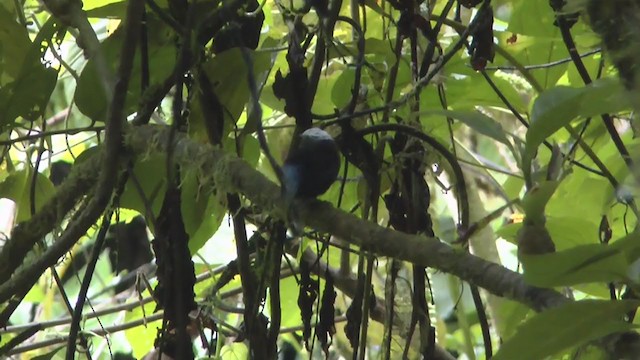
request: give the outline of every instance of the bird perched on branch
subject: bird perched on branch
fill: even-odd
[[[290,212],[292,203],[295,198],[314,198],[326,192],[336,179],[340,168],[340,157],[338,147],[333,138],[326,132],[319,128],[309,128],[301,134],[297,147],[290,150],[282,169],[282,193]]]

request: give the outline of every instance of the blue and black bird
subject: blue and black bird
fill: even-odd
[[[297,149],[291,149],[282,168],[283,195],[288,202],[296,198],[314,198],[326,192],[336,179],[340,168],[340,157],[338,147],[333,138],[324,130],[317,128],[310,128],[302,133]]]

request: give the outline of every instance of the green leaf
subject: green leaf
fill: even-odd
[[[145,159],[139,160],[135,163],[133,171],[130,178],[125,185],[125,189],[121,197],[120,206],[124,208],[135,210],[142,214],[148,216],[150,209],[155,217],[158,215],[163,202],[166,189],[166,159],[164,155],[152,155]]]
[[[225,209],[215,197],[207,192],[203,191],[199,188],[199,180],[196,171],[189,171],[184,174],[181,184],[182,195],[181,198],[181,210],[185,229],[189,236],[189,249],[192,254],[198,251],[211,237],[216,231],[220,225],[225,213]]]
[[[523,304],[510,300],[504,299],[499,307],[497,307],[496,319],[501,319],[501,321],[496,321],[496,326],[498,326],[498,333],[504,338],[510,338],[516,331],[518,326],[527,316],[532,310]]]
[[[605,113],[621,111],[629,107],[629,100],[622,87],[617,80],[611,78],[599,79],[588,86],[579,88],[563,86],[554,87],[540,94],[533,104],[531,115],[531,125],[526,136],[526,143],[523,158],[523,168],[526,174],[530,169],[531,163],[540,145],[549,137],[565,126],[569,125],[572,120],[579,116],[590,117]]]
[[[554,36],[559,34],[558,28],[553,25],[555,19],[555,15],[547,0],[528,0],[521,1],[514,6],[509,23],[508,31],[519,34],[524,35],[546,37]],[[531,14],[537,14],[532,17]]]
[[[321,77],[319,81],[316,93],[312,106],[312,112],[318,114],[327,114],[334,113],[336,108],[333,101],[333,97],[335,85],[341,76],[341,72],[335,72],[329,75]],[[347,100],[347,102],[350,98],[350,94]]]
[[[12,200],[16,203],[17,209],[17,222],[28,220],[31,216],[32,192],[33,170],[31,169],[12,172],[0,185],[0,198],[7,198]],[[33,193],[35,204],[35,211],[38,211],[51,197],[55,192],[55,188],[49,179],[42,174],[38,173],[35,178],[35,185]]]
[[[299,292],[299,288],[294,278],[291,277],[280,280],[280,288],[281,308],[286,311],[282,311],[281,327],[292,327],[301,325],[301,317],[299,308],[297,302]]]
[[[584,300],[576,302],[571,302],[552,309],[547,310],[534,316],[519,327],[515,335],[503,343],[499,350],[492,359],[497,360],[509,360],[513,359],[526,360],[537,360],[552,356],[566,349],[584,344],[612,333],[632,329],[634,326],[622,320],[626,313],[640,306],[640,302],[626,300],[616,301]]]
[[[89,60],[82,72],[76,88],[75,96],[74,96],[77,107],[82,113],[94,121],[106,122],[107,110],[107,96],[96,68],[96,64],[94,60]],[[103,43],[106,48],[110,42],[106,41]],[[113,73],[113,66],[109,68]],[[109,53],[113,53],[112,49]]]
[[[172,73],[175,62],[175,49],[172,36],[166,25],[151,13],[147,16],[147,26],[155,31],[149,31],[148,48],[150,84],[156,84],[162,82]],[[81,73],[74,96],[76,104],[81,112],[94,121],[104,121],[107,113],[107,103],[103,84],[96,68],[96,59],[90,59]],[[102,43],[102,50],[109,70],[113,75],[120,61],[120,55],[124,34],[121,26]],[[129,114],[134,112],[138,106],[141,92],[141,74],[139,65],[133,67],[125,105],[125,113]],[[140,52],[136,52],[134,63],[140,64]]]
[[[247,80],[248,68],[241,52],[241,48],[233,48],[218,54],[202,66],[211,80],[213,86],[213,90],[218,97],[224,109],[225,121],[224,119],[225,128],[227,132],[231,130],[243,111],[249,99],[250,94]],[[253,64],[253,75],[258,80],[264,72],[269,70],[271,66],[271,54],[267,52],[257,52],[245,49],[248,52]]]
[[[242,158],[249,164],[253,167],[256,167],[260,158],[261,152],[260,145],[258,139],[252,136],[243,137],[244,141],[242,145]]]
[[[111,18],[123,18],[126,11],[126,2],[122,0],[83,0],[83,8],[87,13],[88,17]],[[116,14],[111,14],[107,16],[97,16],[93,11],[97,9],[103,9],[109,7],[113,8],[117,6],[121,7],[121,13],[117,14],[121,16],[113,16]],[[166,2],[163,1],[162,4],[157,4],[163,7],[166,7]]]
[[[640,256],[640,231],[634,231],[612,243],[611,246],[617,249],[622,252],[625,256],[629,264],[634,263]]]
[[[115,19],[121,19],[125,17],[126,11],[126,3],[123,1],[120,1],[107,4],[102,4],[102,6],[97,6],[86,10],[87,16],[90,18]],[[86,6],[82,7],[86,9]]]
[[[440,115],[453,118],[462,122],[469,127],[481,134],[491,138],[510,147],[512,146],[505,134],[504,130],[500,124],[490,117],[478,111],[467,111],[445,110],[428,110],[420,112],[421,115]]]
[[[558,181],[546,181],[533,187],[523,198],[522,204],[526,217],[535,220],[540,220],[544,218],[545,207],[558,187],[559,183]]]
[[[31,358],[33,360],[49,360],[56,359],[56,355],[63,349],[67,347],[65,346],[60,346],[58,347],[57,347],[53,350],[44,354],[39,355]]]
[[[355,70],[352,68],[345,68],[340,74],[334,83],[331,92],[331,98],[333,103],[336,108],[341,108],[346,106],[350,103],[352,96],[352,92],[353,84],[355,80]]]
[[[10,124],[18,117],[33,121],[40,117],[44,112],[56,84],[58,73],[55,69],[43,65],[41,59],[44,55],[44,43],[51,43],[58,26],[52,17],[45,24],[35,38],[33,43],[29,42],[28,50],[19,63],[20,68],[14,81],[0,86],[0,127]],[[3,31],[0,27],[0,38]],[[3,10],[0,6],[0,15]],[[20,34],[15,36],[20,39]]]
[[[20,73],[32,43],[31,42],[26,28],[17,23],[15,15],[6,10],[3,6],[0,6],[0,71],[0,89],[8,82],[12,81],[17,78]]]
[[[236,342],[237,343],[232,343],[228,345],[223,346],[221,353],[221,360],[242,360],[250,358],[249,354],[249,350],[244,343]]]
[[[497,96],[495,92],[481,76],[481,75],[473,73],[461,79],[454,77],[449,78],[446,83],[446,91],[448,106],[453,109],[468,109],[477,106],[488,106],[502,108],[506,108],[504,102]],[[497,76],[493,76],[492,79],[501,92],[512,106],[519,112],[525,112],[527,108],[524,103],[521,96],[516,90],[514,86],[509,80]],[[429,109],[437,108],[441,106],[438,99],[437,92],[433,89],[433,95],[428,97],[421,95],[421,103],[430,106],[422,108]],[[433,87],[427,87],[424,91],[430,91]]]
[[[577,215],[575,211],[574,202],[568,202],[567,199],[575,199],[580,202],[581,210],[579,216],[596,224],[600,222],[601,216],[607,213],[611,205],[608,199],[608,194],[612,193],[613,189],[605,178],[588,175],[586,171],[574,171],[564,179],[547,205],[546,209],[547,213],[560,217],[574,217]]]
[[[558,37],[536,37],[520,35],[516,36],[514,41],[513,32],[496,32],[495,35],[498,39],[499,44],[509,52],[515,61],[522,65],[541,65],[565,59],[569,56],[562,40]],[[561,62],[553,66],[545,66],[527,70],[529,74],[536,82],[530,85],[536,90],[539,91],[555,86],[559,79],[565,74],[569,64]],[[498,55],[496,58],[496,65],[501,65],[512,66],[511,60],[504,59]]]
[[[524,277],[527,283],[535,286],[544,287],[569,286],[579,284],[595,282],[607,282],[626,279],[628,264],[625,254],[617,248],[603,244],[580,245],[573,248],[548,254],[540,255],[522,256],[521,260],[524,268]]]
[[[384,9],[380,7],[376,1],[372,0],[364,0],[362,4],[369,8],[382,17],[390,18],[388,19],[392,20],[392,19],[388,13],[384,11]]]
[[[140,359],[144,357],[154,346],[154,341],[156,337],[158,329],[162,327],[162,320],[158,320],[147,323],[143,326],[138,326],[125,330],[125,335],[131,347],[134,357]],[[132,310],[126,312],[125,319],[126,322],[133,322],[148,317],[154,313],[156,305],[155,302],[150,302],[141,307],[136,307]],[[145,290],[142,296],[150,296],[149,292]]]
[[[585,117],[597,116],[606,113],[616,113],[631,108],[629,97],[623,86],[617,78],[609,77],[598,79],[584,88],[582,100],[578,111],[578,115]]]
[[[54,69],[42,67],[42,64],[28,69],[22,69],[26,71],[16,81],[6,86],[0,91],[0,125],[6,125],[12,123],[16,118],[21,117],[33,121],[37,119],[44,111],[47,103],[56,84],[58,72]]]
[[[554,241],[557,250],[565,250],[579,245],[596,244],[598,241],[598,224],[595,224],[589,220],[582,217],[570,216],[554,216],[546,216],[545,226]],[[512,243],[516,244],[516,235],[523,223],[514,223],[512,224],[507,224],[499,228],[496,232],[497,235]]]
[[[526,142],[523,157],[523,170],[526,174],[530,173],[532,160],[537,152],[540,145],[550,136],[563,127],[567,125],[578,115],[578,111],[584,92],[584,88],[575,88],[563,86],[559,86],[544,92],[535,100],[532,110],[531,117],[531,123],[526,136]]]

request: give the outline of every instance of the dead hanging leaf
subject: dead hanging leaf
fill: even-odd
[[[326,356],[328,357],[328,351],[332,341],[332,336],[336,333],[335,322],[335,301],[337,293],[334,289],[334,282],[330,272],[327,270],[325,277],[325,287],[322,294],[321,305],[319,313],[319,322],[316,327],[316,335]]]
[[[358,345],[358,340],[360,325],[362,317],[362,292],[357,292],[351,304],[347,310],[346,313],[347,322],[344,328],[345,334],[349,341],[353,349],[357,349]]]
[[[476,16],[477,22],[471,34],[473,38],[469,48],[469,53],[471,56],[471,64],[475,71],[483,70],[486,66],[487,62],[491,62],[494,60],[495,52],[493,38],[493,12],[491,7],[481,7]]]
[[[318,281],[310,277],[310,271],[307,264],[305,262],[301,262],[300,267],[300,278],[298,304],[301,314],[303,325],[303,338],[305,342],[305,347],[310,351],[309,341],[308,341],[311,335],[311,321],[313,314],[313,305],[318,295],[319,283]]]

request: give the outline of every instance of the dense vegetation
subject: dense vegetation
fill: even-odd
[[[638,300],[640,241],[638,230],[638,126],[632,111],[639,109],[636,61],[640,56],[639,5],[630,0],[437,0],[289,0],[127,0],[0,0],[0,304],[0,356],[103,359],[159,356],[164,359],[309,358],[457,359],[638,358],[640,338],[634,330]],[[281,195],[282,164],[290,148],[297,149],[301,132],[320,126],[336,139],[342,162],[338,179],[320,199],[285,200]]]

